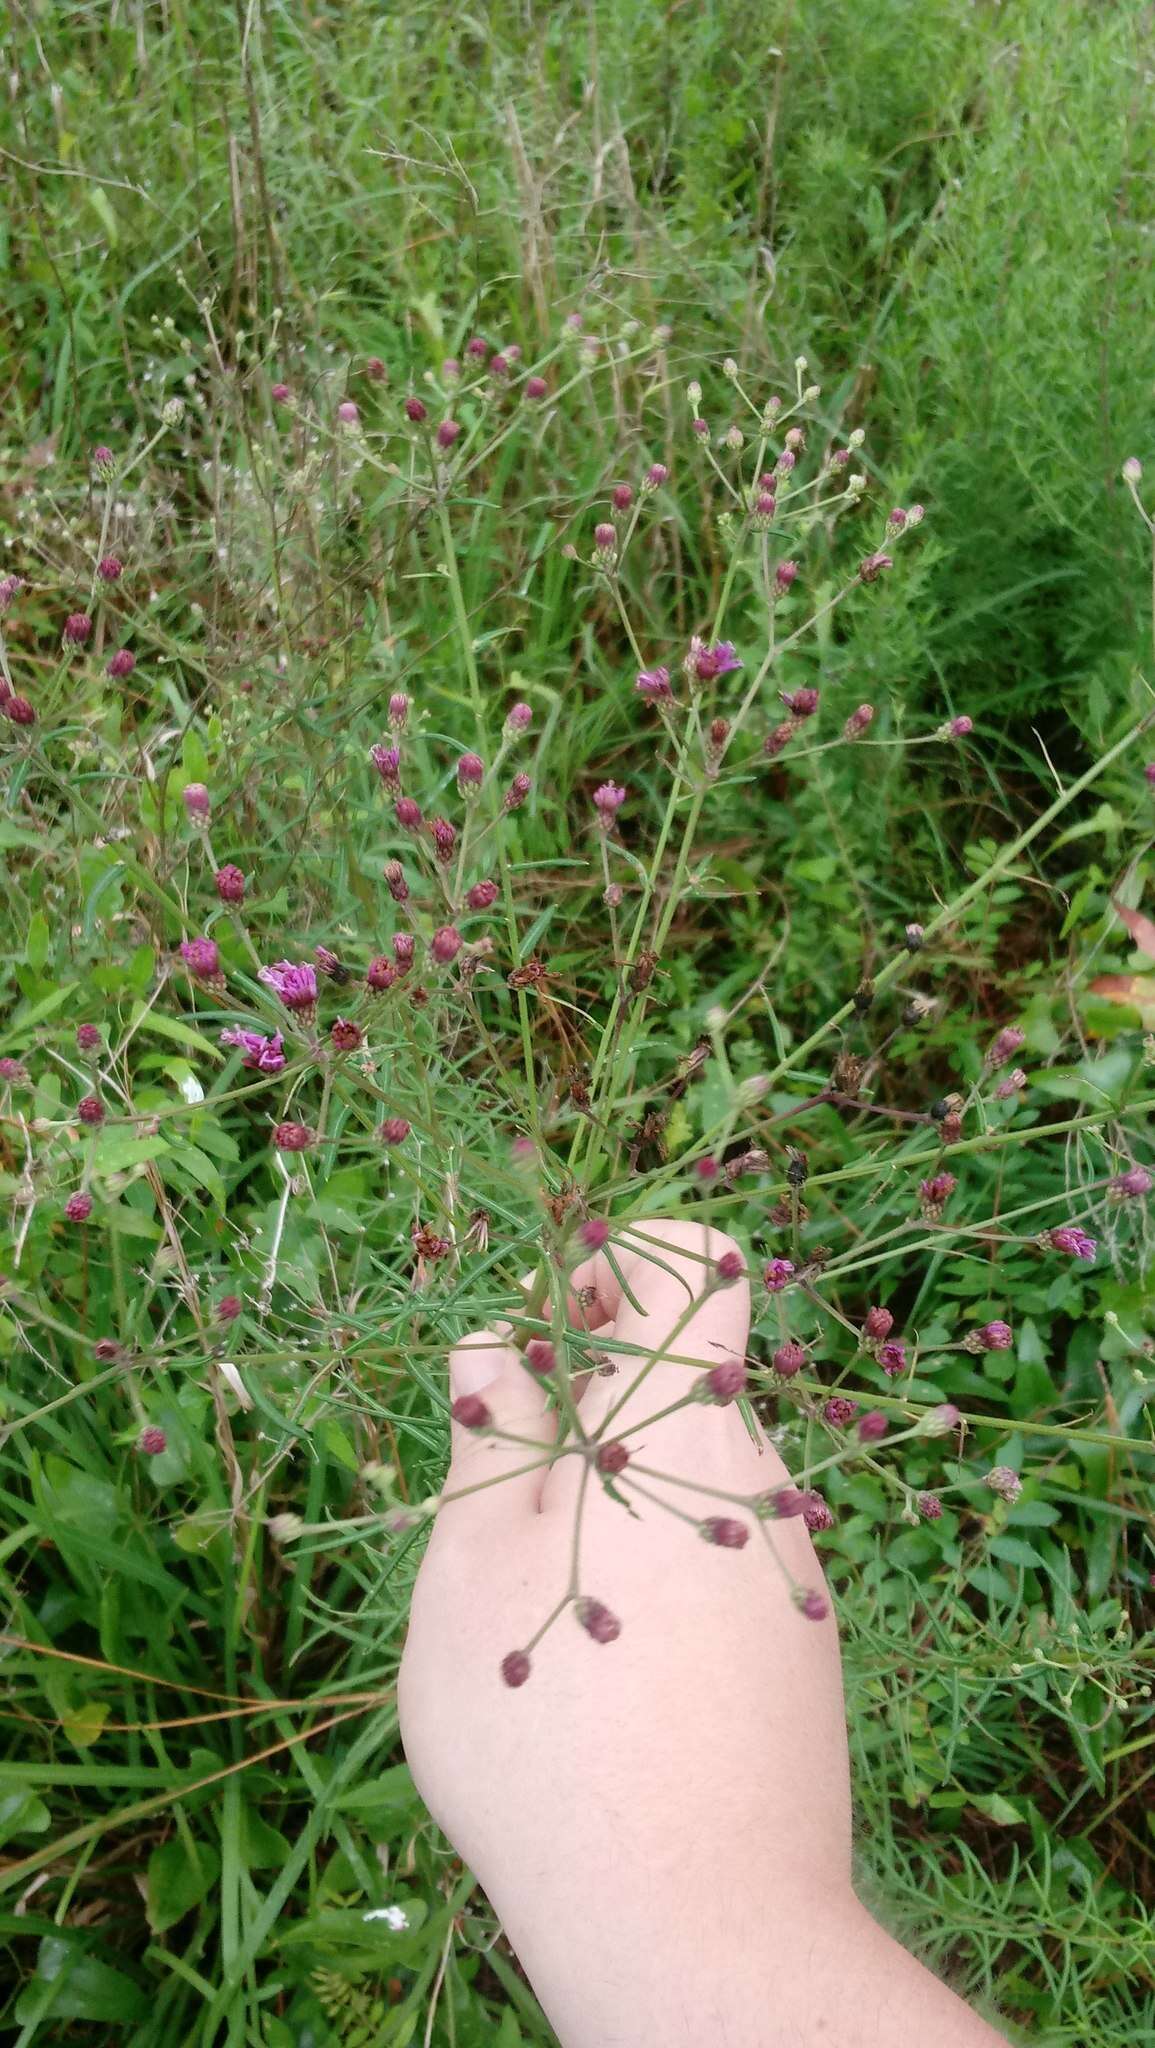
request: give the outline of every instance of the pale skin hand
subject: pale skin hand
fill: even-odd
[[[850,1797],[837,1631],[832,1620],[805,1620],[749,1514],[692,1490],[646,1479],[646,1486],[694,1517],[737,1514],[751,1526],[745,1549],[717,1549],[664,1509],[630,1494],[636,1520],[590,1477],[581,1525],[579,1587],[621,1619],[620,1639],[596,1644],[567,1609],[536,1648],[529,1682],[511,1691],[500,1677],[502,1656],[527,1644],[570,1585],[582,1460],[573,1455],[452,1501],[441,1510],[417,1583],[398,1694],[405,1751],[423,1799],[486,1890],[564,2048],[829,2048],[994,2048],[1001,2039],[868,1917],[851,1890]],[[602,1252],[574,1273],[573,1286],[597,1290],[586,1321],[612,1357],[614,1340],[712,1365],[744,1354],[749,1324],[748,1283],[710,1290],[706,1274],[732,1241],[687,1221],[653,1221],[614,1240],[614,1255],[640,1308],[631,1307]],[[790,1478],[773,1447],[753,1443],[738,1409],[695,1404],[629,1434],[699,1379],[700,1368],[659,1361],[612,1424],[639,1464],[732,1492],[766,1492]],[[546,1389],[498,1333],[473,1337],[451,1355],[452,1394],[481,1393],[499,1429],[544,1445],[555,1438]],[[534,1451],[456,1428],[447,1495],[527,1464]],[[800,1518],[769,1524],[779,1559],[801,1588],[822,1589],[822,1573]],[[618,1353],[618,1375],[590,1379],[580,1404],[584,1429],[593,1435],[645,1360]]]

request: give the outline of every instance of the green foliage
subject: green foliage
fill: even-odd
[[[836,1526],[818,1541],[844,1622],[864,1886],[910,1942],[1042,2042],[1131,2044],[1149,2006],[1151,1537],[1150,1224],[1104,1184],[1144,1144],[1152,1087],[1137,1016],[1088,984],[1142,965],[1112,910],[1148,886],[1150,805],[1134,749],[1120,750],[1037,840],[1026,829],[1146,711],[1147,562],[1118,466],[1147,445],[1149,34],[1139,9],[1038,1],[860,9],[617,0],[453,14],[434,4],[93,11],[67,2],[14,26],[11,200],[0,234],[9,431],[0,479],[2,561],[28,581],[2,625],[40,724],[4,730],[4,1052],[28,1070],[0,1099],[8,1284],[0,1308],[0,1558],[10,1730],[0,1783],[10,2020],[24,2041],[545,2044],[552,2038],[484,1902],[423,1813],[398,1751],[391,1693],[421,1532],[398,1511],[436,1492],[445,1465],[445,1343],[510,1304],[554,1227],[509,1140],[528,1128],[555,1203],[573,1166],[598,1213],[651,1216],[700,1200],[692,1163],[766,1146],[771,1163],[722,1182],[705,1212],[759,1251],[814,1261],[816,1300],[761,1295],[752,1353],[761,1366],[787,1334],[812,1346],[811,1398],[763,1399],[799,1475],[831,1456],[817,1397],[846,1386],[902,1423],[949,1399],[967,1429],[820,1471]],[[611,486],[666,462],[616,583],[644,659],[678,668],[689,635],[722,618],[754,674],[767,634],[758,544],[718,521],[719,481],[688,432],[688,378],[716,437],[742,411],[722,363],[791,401],[799,349],[816,383],[810,458],[864,426],[870,509],[800,522],[800,583],[777,615],[782,638],[820,614],[756,695],[759,736],[785,690],[821,688],[820,736],[770,763],[736,744],[706,788],[631,688],[638,663],[590,538]],[[460,1014],[442,974],[423,1008],[360,995],[365,966],[404,926],[381,869],[403,859],[423,939],[439,898],[367,760],[395,689],[413,694],[405,786],[461,824],[452,764],[467,744],[492,761],[510,702],[532,704],[533,734],[501,755],[534,789],[469,855],[503,882]],[[323,985],[323,1025],[355,1009],[371,1050],[321,1059],[256,974],[321,944],[348,963],[354,984]],[[477,330],[542,362],[554,397],[537,415],[438,372]],[[468,437],[451,490],[430,489],[424,441],[397,426],[406,391],[459,416]],[[943,1165],[929,1104],[957,1089],[970,1104],[946,1226],[918,1216],[917,1184]],[[824,613],[895,502],[930,509],[892,574]],[[626,903],[611,933],[589,795],[606,778],[631,792],[606,856]],[[652,990],[630,1005],[613,968],[650,897],[661,942]],[[982,1061],[995,1029],[1021,1020],[1031,1093],[1000,1102]],[[896,1385],[856,1343],[867,1304],[891,1305],[912,1355]],[[285,1031],[290,1064],[273,1085],[219,1040],[230,1025]],[[1103,1240],[1094,1268],[1040,1255],[1035,1234],[1077,1213]],[[450,1220],[458,1255],[413,1285],[410,1230]],[[871,1059],[862,1111],[823,1100],[836,1050]],[[211,925],[227,987],[190,983],[175,949]],[[322,1134],[294,1176],[268,1137],[290,1115]],[[814,1042],[865,975],[878,982],[875,1010]],[[227,860],[250,877],[243,914],[218,902],[211,876]],[[60,653],[61,618],[83,605],[97,620],[88,650]],[[963,1335],[1007,1315],[1014,1348],[969,1353]],[[924,955],[901,956],[902,928],[948,905]],[[806,1217],[786,1193],[787,1142],[807,1152]],[[834,740],[864,699],[876,706],[868,745]],[[1014,1503],[982,1484],[996,1460],[1025,1475]],[[181,789],[211,790],[209,833],[190,827]],[[99,1073],[106,1123],[80,1125],[75,1106]],[[88,465],[101,441],[123,460],[109,492]],[[510,989],[511,960],[545,963],[545,985]],[[939,721],[965,710],[974,741],[936,743]],[[562,321],[573,313],[603,345],[595,366]],[[92,568],[111,545],[127,573],[99,589]],[[380,1117],[405,1116],[411,1139],[383,1151]],[[97,1210],[70,1228],[61,1206],[83,1187]],[[607,1135],[579,1109],[586,1064]],[[124,643],[138,667],[110,681],[105,661]],[[278,1544],[269,1518],[289,1513],[305,1533]],[[364,431],[334,425],[351,395]]]

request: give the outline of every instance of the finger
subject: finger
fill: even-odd
[[[583,1426],[592,1433],[610,1417],[615,1435],[684,1397],[698,1385],[704,1369],[745,1353],[750,1317],[749,1283],[745,1275],[727,1284],[719,1284],[718,1260],[741,1253],[726,1234],[685,1220],[648,1220],[627,1228],[572,1275],[575,1288],[594,1291],[586,1316],[600,1321],[612,1318],[612,1330],[600,1344],[617,1372],[590,1382],[582,1409]]]
[[[508,1340],[508,1325],[471,1334],[449,1353],[450,1387],[453,1402],[452,1452],[438,1520],[452,1518],[459,1524],[510,1520],[538,1511],[555,1432],[546,1384],[529,1370],[521,1353]]]

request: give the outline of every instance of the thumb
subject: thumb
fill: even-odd
[[[522,1353],[508,1341],[508,1324],[470,1334],[451,1351],[449,1361],[453,1446],[439,1516],[480,1523],[538,1512],[556,1433],[546,1386],[526,1365]]]

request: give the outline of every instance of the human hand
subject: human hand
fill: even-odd
[[[416,1586],[399,1694],[405,1752],[425,1802],[482,1883],[565,2045],[805,2042],[816,1973],[824,1980],[819,2018],[842,2048],[884,2038],[866,2029],[856,1985],[832,2002],[837,1965],[851,1939],[894,1987],[891,1951],[922,1986],[917,2022],[942,2021],[937,1999],[963,2017],[942,2048],[996,2039],[865,1916],[851,1892],[849,1782],[837,1635],[823,1601],[799,1611],[798,1589],[816,1590],[822,1578],[802,1519],[766,1519],[733,1505],[790,1486],[781,1458],[734,1406],[678,1405],[713,1365],[745,1355],[750,1313],[748,1282],[716,1285],[717,1258],[736,1249],[727,1237],[681,1220],[633,1226],[573,1274],[570,1310],[619,1370],[587,1380],[578,1412],[587,1446],[561,1451],[548,1391],[504,1333],[484,1333],[455,1349],[450,1364],[453,1396],[481,1395],[500,1436],[455,1428],[445,1499]],[[532,1643],[550,1613],[564,1603],[519,1686],[502,1682],[502,1659]],[[612,1440],[631,1454],[613,1482],[633,1512],[607,1490],[592,1454]],[[748,1532],[740,1549],[702,1539],[699,1527],[718,1515]],[[630,1392],[647,1356],[658,1359]]]

